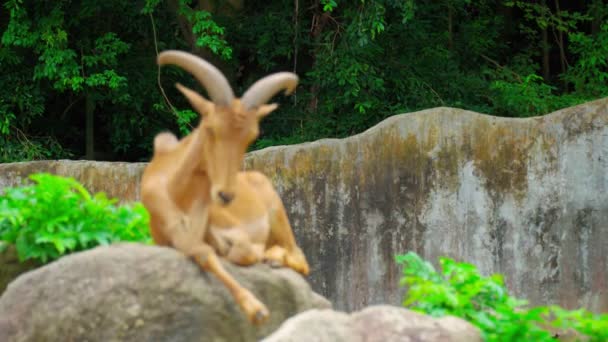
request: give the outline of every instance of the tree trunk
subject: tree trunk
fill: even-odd
[[[294,0],[294,26],[293,49],[293,73],[297,73],[298,55],[299,30],[299,0]],[[293,97],[293,103],[295,107],[297,100],[297,90]],[[300,125],[302,125],[302,119],[300,119]]]
[[[168,2],[168,4],[170,9],[174,14],[178,23],[182,35],[186,41],[190,45],[191,51],[194,51],[195,42],[194,35],[192,31],[192,26],[188,20],[184,16],[179,13],[180,4],[179,0],[172,0]]]
[[[561,72],[563,75],[566,71],[567,65],[566,53],[565,55],[564,38],[563,31],[558,28],[556,28],[558,31],[558,45],[560,52],[560,62]],[[560,14],[560,11],[559,0],[555,0],[556,14],[559,18]],[[564,81],[564,86],[567,88],[568,83]]]
[[[198,9],[207,11],[213,14],[219,14],[229,16],[231,16],[242,10],[244,5],[244,0],[227,0],[223,1],[211,0],[198,0]]]
[[[543,28],[542,31],[542,58],[543,78],[547,81],[549,80],[550,76],[550,62],[548,37],[547,28]]]
[[[602,18],[602,11],[599,10],[603,5],[604,7],[603,0],[594,0],[591,4],[592,14],[593,12],[593,17],[591,23],[591,32],[593,36],[597,35],[600,31],[601,30]]]
[[[549,51],[550,53],[549,47],[548,32],[547,27],[543,27],[541,32],[542,38],[542,61],[543,77],[545,81],[549,81],[550,75],[550,60]],[[546,0],[541,0],[541,5],[546,8]]]
[[[497,6],[497,11],[501,14],[504,19],[504,38],[502,39],[508,40],[512,39],[515,31],[513,21],[513,7],[509,6],[505,6],[501,1]]]
[[[85,159],[90,160],[94,160],[94,119],[95,103],[92,95],[88,94],[87,93],[85,101],[85,151]]]
[[[320,9],[320,4],[318,0],[316,0],[314,8],[316,12],[313,16],[313,23],[311,27],[310,35],[313,41],[313,46],[316,46],[311,55],[312,62],[313,66],[317,63],[317,56],[323,31],[330,17],[330,14],[321,10]],[[311,86],[310,90],[311,98],[309,102],[307,107],[309,112],[316,112],[318,105],[318,98],[319,86],[315,84]]]
[[[453,49],[453,15],[454,9],[453,11],[453,6],[448,1],[448,48],[451,52]]]

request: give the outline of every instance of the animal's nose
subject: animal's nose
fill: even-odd
[[[234,194],[221,191],[218,194],[218,196],[222,201],[225,205],[229,204],[233,199],[234,198]]]

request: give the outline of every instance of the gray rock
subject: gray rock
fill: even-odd
[[[287,318],[308,309],[328,307],[329,302],[312,291],[306,281],[295,272],[288,269],[272,269],[265,265],[239,267],[225,263],[225,267],[244,286],[251,290],[270,310],[270,319],[264,326],[256,327],[250,324],[227,291],[214,276],[202,271],[182,254],[170,248],[132,244],[119,244],[107,247],[101,247],[67,256],[46,266],[22,275],[10,284],[0,300],[0,341],[247,341],[258,340],[272,332]]]
[[[373,342],[408,341],[429,342],[433,341],[450,342],[473,342],[482,340],[478,329],[464,320],[450,316],[437,319],[402,308],[384,305],[367,307],[361,311],[350,314],[329,310],[310,310],[288,319],[279,329],[263,341],[268,342],[342,342]]]

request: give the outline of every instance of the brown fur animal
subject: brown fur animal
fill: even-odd
[[[213,66],[195,55],[178,51],[165,51],[158,56],[159,65],[174,64],[191,73],[208,92],[211,102],[196,92],[181,85],[176,85],[202,117],[201,123],[187,136],[179,141],[172,133],[161,133],[154,139],[154,155],[144,172],[141,184],[142,201],[150,214],[151,233],[156,244],[174,247],[192,258],[201,268],[214,274],[229,290],[250,321],[259,325],[269,317],[268,309],[248,290],[240,285],[220,264],[219,256],[239,265],[249,265],[263,261],[276,266],[287,266],[307,276],[309,267],[304,255],[297,245],[282,202],[269,179],[259,172],[239,172],[248,147],[259,134],[259,120],[277,108],[277,104],[265,104],[269,99],[284,88],[287,94],[295,89],[298,79],[295,74],[284,72],[270,75],[253,84],[240,99],[235,98],[226,78]]]

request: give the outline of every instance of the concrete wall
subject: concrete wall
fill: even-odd
[[[538,303],[556,303],[569,308],[584,306],[596,311],[608,311],[608,98],[560,111],[543,117],[526,119],[497,118],[457,109],[441,108],[394,116],[363,133],[346,139],[330,139],[299,145],[267,148],[247,155],[246,168],[262,170],[271,177],[282,195],[298,240],[308,257],[313,269],[310,279],[314,290],[328,297],[338,309],[353,310],[375,303],[399,304],[402,296],[398,286],[401,270],[394,264],[394,255],[412,250],[434,261],[440,256],[448,256],[478,265],[484,274],[504,272],[508,286],[516,295]],[[104,189],[111,194],[129,200],[136,198],[141,164],[73,162],[38,162],[0,165],[0,186],[14,183],[15,178],[49,165],[51,171],[74,176],[96,191]]]
[[[111,198],[117,198],[124,202],[139,200],[139,196],[140,192],[139,185],[144,168],[147,163],[105,162],[61,160],[55,161],[42,161],[24,162],[0,164],[0,190],[5,187],[16,186],[28,181],[28,175],[39,172],[46,172],[59,175],[73,177],[85,185],[85,186],[91,193],[104,192]]]

